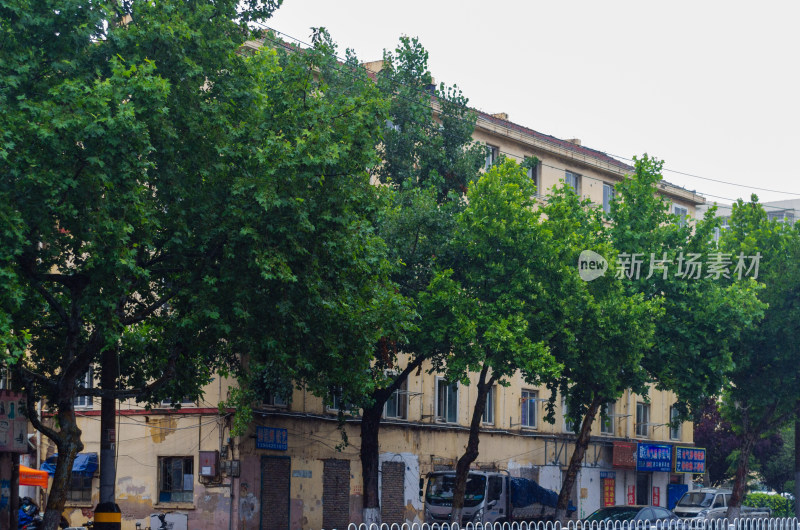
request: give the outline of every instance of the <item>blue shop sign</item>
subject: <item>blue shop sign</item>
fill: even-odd
[[[637,471],[662,472],[670,472],[672,467],[672,447],[669,445],[638,443],[637,452]]]
[[[259,449],[266,449],[287,451],[288,447],[288,433],[287,429],[264,427],[257,427],[256,448]]]
[[[686,447],[676,446],[675,471],[679,473],[705,473],[706,452],[705,448],[691,447]]]

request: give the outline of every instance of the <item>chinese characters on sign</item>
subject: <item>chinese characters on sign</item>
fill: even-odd
[[[256,449],[265,449],[280,450],[284,451],[288,449],[288,431],[285,429],[265,427],[257,427]]]
[[[672,467],[672,449],[670,445],[661,445],[655,444],[639,443],[637,450],[637,471],[649,471],[670,472]]]
[[[620,253],[617,257],[615,278],[620,279],[626,278],[636,280],[641,278],[648,279],[655,275],[661,275],[662,279],[667,279],[670,274],[676,278],[692,279],[711,278],[709,279],[732,278],[739,280],[745,277],[751,276],[756,280],[758,276],[761,254],[757,253],[753,256],[745,256],[743,252],[737,255],[719,252],[709,253],[703,261],[703,254],[680,252],[676,258],[668,258],[667,253],[658,256],[652,252],[647,260],[644,253]]]
[[[615,472],[601,472],[600,477],[602,481],[603,495],[603,507],[616,505],[615,498]]]
[[[705,473],[705,460],[706,452],[705,448],[687,447],[683,447],[677,446],[675,452],[675,472],[682,473]]]

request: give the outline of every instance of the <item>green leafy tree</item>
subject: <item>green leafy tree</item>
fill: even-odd
[[[83,448],[72,402],[77,395],[134,398],[144,404],[198,395],[215,371],[232,371],[242,378],[242,396],[266,391],[268,383],[302,382],[318,393],[349,379],[365,384],[377,339],[403,334],[410,310],[388,275],[394,269],[373,223],[385,200],[364,169],[378,164],[376,149],[388,109],[375,84],[359,73],[354,56],[341,65],[326,34],[317,32],[314,49],[302,54],[268,51],[249,57],[239,47],[251,35],[247,22],[268,17],[280,2],[60,2],[7,2],[0,7],[3,36],[0,81],[0,155],[5,177],[0,184],[0,290],[0,334],[18,385],[27,395],[29,420],[55,443],[59,455],[44,526],[55,529],[63,507],[74,457]],[[120,372],[112,388],[82,388],[79,383],[110,351],[119,360]],[[50,425],[37,416],[33,404],[43,397],[56,418]]]
[[[775,432],[795,417],[798,402],[797,383],[800,374],[797,360],[800,346],[795,339],[798,333],[800,310],[796,301],[800,290],[800,230],[798,226],[770,220],[755,195],[750,202],[738,201],[733,206],[728,228],[722,236],[720,249],[730,255],[734,263],[743,262],[745,270],[754,264],[753,256],[759,256],[758,281],[765,285],[760,297],[767,305],[763,318],[756,327],[743,333],[735,347],[735,363],[728,373],[730,383],[724,393],[723,417],[730,421],[734,431],[742,440],[727,517],[738,517],[744,495],[751,454],[759,439]]]
[[[391,274],[401,294],[413,302],[418,317],[414,330],[409,330],[402,341],[380,340],[372,369],[374,386],[362,402],[361,429],[361,456],[363,487],[363,521],[370,523],[380,523],[378,479],[380,423],[385,404],[424,360],[446,351],[449,343],[442,337],[447,335],[436,304],[427,305],[424,297],[435,274],[437,262],[446,256],[455,228],[455,215],[463,209],[466,184],[475,179],[484,159],[484,148],[471,140],[477,115],[467,107],[467,100],[455,87],[435,86],[427,65],[428,53],[417,39],[402,37],[394,52],[384,52],[383,67],[377,76],[377,86],[390,104],[385,130],[379,148],[382,160],[375,171],[380,182],[391,191],[388,202],[377,223],[379,234],[387,243],[391,259],[403,265]]]
[[[380,164],[376,146],[380,144],[389,103],[349,51],[343,64],[337,59],[336,48],[323,31],[315,34],[314,48],[297,52],[266,36],[271,48],[250,60],[259,64],[257,85],[263,88],[263,105],[248,109],[259,128],[258,151],[246,161],[252,165],[237,182],[237,193],[245,202],[235,205],[239,230],[223,275],[211,296],[224,298],[233,310],[222,317],[232,334],[231,345],[234,351],[247,352],[247,369],[240,372],[242,387],[230,402],[239,409],[247,409],[254,399],[264,400],[270,395],[290,396],[292,385],[301,386],[330,403],[334,396],[354,409],[366,405],[365,397],[384,380],[373,363],[376,344],[400,340],[413,321],[413,309],[391,278],[398,268],[376,226],[392,199],[391,191],[371,184],[367,170]],[[245,294],[236,289],[245,277],[252,286]],[[238,430],[243,432],[250,418],[243,416]],[[271,329],[263,330],[263,322],[271,322]]]
[[[476,400],[472,412],[467,446],[456,467],[452,519],[460,522],[469,468],[478,456],[480,423],[485,410],[487,395],[495,384],[507,384],[510,377],[520,371],[527,383],[534,384],[552,377],[561,368],[550,353],[542,328],[554,322],[551,300],[561,290],[562,270],[552,265],[558,243],[535,207],[535,186],[527,176],[525,168],[507,160],[493,167],[475,183],[469,186],[467,207],[457,217],[457,231],[453,243],[453,267],[438,274],[429,295],[450,311],[451,346],[447,354],[433,359],[433,369],[445,373],[449,381],[469,383],[469,373],[478,373]]]
[[[712,235],[719,221],[713,217],[714,211],[691,224],[669,212],[670,202],[654,192],[662,179],[661,172],[664,163],[646,155],[635,159],[635,173],[615,186],[619,200],[613,201],[610,214],[612,241],[618,252],[617,273],[630,293],[643,293],[647,299],[661,298],[664,315],[656,321],[655,345],[641,361],[657,389],[674,391],[678,399],[676,405],[685,419],[691,410],[701,410],[708,398],[719,395],[726,381],[726,371],[733,365],[732,350],[740,334],[760,318],[763,306],[757,299],[757,288],[751,281],[729,282],[721,275],[710,274],[710,269],[692,268],[688,263],[693,258],[704,265],[716,251]],[[636,275],[635,263],[638,259],[642,263],[641,274]],[[654,267],[659,261],[663,262],[664,268]]]
[[[631,295],[625,290],[621,280],[608,273],[590,281],[583,281],[578,276],[581,252],[588,250],[595,252],[613,263],[616,256],[610,240],[610,233],[601,208],[591,206],[590,201],[580,199],[569,186],[562,186],[550,192],[542,209],[547,218],[547,223],[559,245],[557,266],[574,272],[569,279],[567,303],[562,304],[564,313],[563,325],[554,334],[549,343],[554,357],[564,368],[555,378],[545,381],[551,392],[547,408],[552,421],[557,396],[563,396],[570,420],[576,429],[575,447],[564,476],[555,515],[557,520],[564,520],[572,489],[591,438],[591,429],[603,406],[620,398],[627,389],[644,395],[649,377],[642,365],[643,356],[653,347],[656,321],[661,315],[659,298],[647,300],[641,292]]]

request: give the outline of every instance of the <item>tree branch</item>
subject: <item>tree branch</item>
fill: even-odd
[[[16,370],[24,380],[31,382],[35,381],[42,385],[54,390],[58,389],[57,388],[57,384],[52,380],[41,374],[32,371],[28,369],[23,366],[17,366]]]
[[[31,423],[35,429],[42,433],[49,438],[60,448],[62,441],[57,431],[44,425],[40,420],[37,412],[34,407],[34,403],[36,402],[33,388],[32,381],[28,380],[25,385],[26,393],[26,404],[27,418]]]
[[[74,289],[83,289],[89,282],[89,278],[86,274],[78,273],[71,275],[67,275],[55,273],[46,273],[46,274],[37,275],[39,279],[64,285],[71,290]]]
[[[180,353],[177,349],[169,356],[167,364],[161,376],[150,383],[140,388],[120,389],[84,388],[77,388],[74,393],[77,396],[110,397],[120,399],[134,398],[149,394],[157,390],[163,386],[175,376],[177,363],[180,357]]]
[[[397,375],[389,386],[383,389],[379,389],[374,392],[374,396],[378,399],[384,401],[394,392],[400,388],[404,380],[406,380],[409,374],[423,363],[426,358],[423,356],[417,356]]]
[[[42,284],[34,280],[33,285],[34,289],[41,295],[54,311],[55,310],[63,322],[69,327],[70,321],[66,310]]]
[[[178,293],[178,289],[176,288],[158,301],[146,308],[142,311],[125,318],[120,321],[123,326],[128,326],[142,322],[144,320],[156,311],[161,308]]]

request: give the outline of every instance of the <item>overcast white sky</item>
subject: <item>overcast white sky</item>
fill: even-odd
[[[543,1],[359,0],[286,0],[267,25],[308,43],[311,26],[325,26],[342,49],[353,48],[363,62],[381,58],[383,48],[393,49],[401,35],[417,36],[430,53],[429,66],[437,81],[460,86],[473,107],[489,112],[507,112],[512,121],[560,138],[580,138],[584,145],[626,158],[646,152],[664,160],[666,168],[709,178],[794,193],[790,195],[746,189],[665,172],[666,180],[706,195],[710,201],[730,202],[710,196],[745,198],[755,191],[762,200],[800,199],[800,170],[791,157],[800,147],[800,29],[800,2],[643,1]]]

